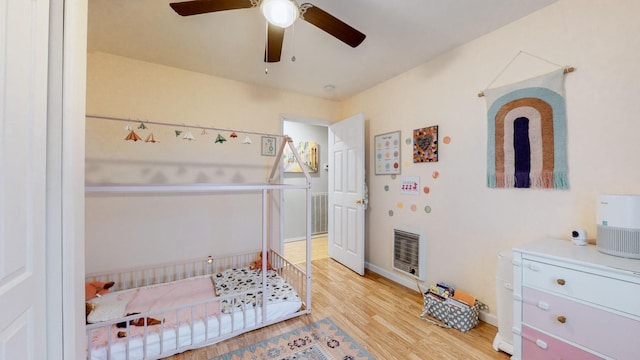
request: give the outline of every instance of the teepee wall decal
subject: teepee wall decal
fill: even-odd
[[[145,142],[150,143],[159,143],[159,141],[155,139],[153,133],[151,133],[146,137]]]
[[[188,131],[184,134],[183,139],[191,141],[196,139],[195,138],[193,134],[190,132],[192,131]]]
[[[126,135],[125,140],[130,141],[135,141],[142,140],[142,138],[138,135],[136,134],[134,130],[131,130],[127,136]]]

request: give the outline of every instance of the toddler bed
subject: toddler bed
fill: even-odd
[[[115,282],[108,293],[92,301],[94,306],[87,318],[87,360],[151,359],[163,358],[188,350],[213,344],[252,330],[311,312],[311,185],[310,176],[291,139],[285,135],[261,134],[266,136],[283,137],[269,176],[264,184],[135,184],[125,185],[109,184],[84,186],[86,193],[111,194],[141,193],[196,194],[207,193],[262,192],[262,245],[259,250],[216,258],[209,258],[127,270],[113,273],[90,274],[85,277],[87,282]],[[290,188],[305,191],[307,259],[304,271],[273,250],[271,244],[272,226],[278,226],[281,216],[275,200]],[[305,184],[281,184],[276,181],[286,145],[290,148],[306,179]],[[250,272],[247,267],[259,260],[266,269],[269,262],[273,270]],[[129,122],[125,119],[91,115],[87,117]],[[185,127],[185,125],[151,122],[155,124]],[[189,126],[205,130],[202,126]]]
[[[110,274],[95,274],[87,277],[87,281],[115,281],[111,292],[91,301],[95,307],[87,317],[92,323],[87,325],[87,358],[92,360],[113,359],[156,359],[218,342],[248,331],[306,313],[306,275],[303,270],[287,261],[275,251],[270,251],[268,259],[273,268],[264,272],[259,269],[250,270],[249,263],[258,260],[258,252],[136,269]]]

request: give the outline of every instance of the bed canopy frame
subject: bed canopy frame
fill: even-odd
[[[292,189],[304,190],[306,194],[306,262],[303,297],[304,308],[293,315],[280,320],[311,313],[311,310],[311,178],[291,138],[286,135],[236,129],[223,128],[145,120],[87,114],[86,118],[133,123],[138,123],[206,130],[213,130],[274,137],[281,139],[268,180],[264,183],[238,183],[214,184],[202,183],[180,184],[123,184],[85,185],[85,194],[97,194],[152,193],[158,194],[167,193],[195,193],[238,192],[262,192],[262,268],[266,270],[268,261],[273,261],[267,255],[272,246],[269,231],[270,218],[269,197],[276,191],[284,191]],[[303,184],[285,184],[276,180],[282,178],[282,157],[288,145],[306,180]],[[120,290],[139,286],[147,284],[127,284],[126,275],[144,269],[127,269],[119,272],[105,273],[86,274],[87,281],[118,277],[122,279],[123,284],[117,284],[112,290]],[[181,267],[188,263],[197,264],[188,274],[201,274],[207,270],[199,268],[212,264],[214,260],[210,257],[206,259],[198,259],[172,264],[160,265],[167,267]],[[263,284],[267,284],[267,271],[262,271]],[[254,327],[250,330],[275,323],[263,320],[263,325]],[[264,300],[263,306],[266,311],[266,297],[267,291],[263,291]],[[166,282],[172,279],[162,279],[157,282]],[[175,273],[175,277],[182,277],[185,275]],[[216,341],[201,345],[211,345]],[[282,259],[273,260],[282,263]],[[181,351],[188,350],[184,347]]]

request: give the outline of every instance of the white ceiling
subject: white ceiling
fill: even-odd
[[[177,0],[89,0],[88,37],[88,51],[99,51],[235,80],[336,100],[344,99],[417,66],[449,50],[492,31],[556,1],[552,0],[408,0],[399,1],[379,0],[308,0],[314,5],[324,10],[367,35],[360,47],[352,48],[312,25],[300,19],[285,32],[281,63],[263,63],[265,32],[265,22],[258,8],[233,10],[185,17],[179,16],[169,7],[169,3]],[[333,91],[325,91],[325,84],[336,86]],[[296,61],[290,61],[295,54]]]

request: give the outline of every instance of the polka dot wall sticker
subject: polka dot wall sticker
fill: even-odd
[[[396,175],[394,174],[392,174],[391,177],[392,180],[395,180],[396,179]]]
[[[389,210],[388,213],[388,214],[391,218],[394,214],[394,211],[393,210]]]
[[[408,168],[409,167],[411,163],[407,161],[406,160],[403,164],[404,169],[405,168]]]
[[[431,207],[427,205],[424,209],[425,213],[431,213]]]
[[[451,138],[449,136],[445,136],[443,139],[443,143],[445,144],[449,144],[451,142]]]
[[[429,194],[430,190],[431,189],[427,186],[426,185],[423,189],[423,191],[425,194]]]
[[[417,210],[417,206],[414,204],[413,203],[410,207],[411,211],[414,212]]]
[[[439,176],[439,172],[437,171],[435,171],[432,173],[432,177],[435,179],[437,179]]]
[[[397,205],[398,208],[401,209],[405,206],[404,205],[402,202],[398,202]]]
[[[405,141],[405,142],[407,145],[411,145],[412,144],[412,140],[411,138],[407,138]]]
[[[385,185],[384,188],[385,191],[389,191],[389,186],[387,185]]]

